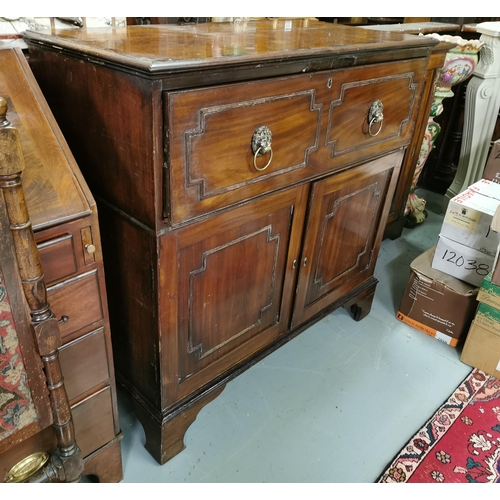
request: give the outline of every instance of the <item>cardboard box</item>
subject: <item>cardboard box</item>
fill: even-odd
[[[495,257],[500,241],[500,234],[491,230],[491,223],[496,210],[500,203],[500,185],[488,180],[482,179],[451,199],[447,208],[441,229],[440,235],[491,256]]]
[[[500,267],[499,263],[500,245],[498,246],[495,260],[491,278],[491,283],[496,285],[500,285]],[[494,232],[500,233],[500,204],[496,210],[491,223],[491,227]]]
[[[496,334],[485,328],[477,324],[474,320],[468,333],[463,349],[460,360],[465,363],[473,367],[481,370],[488,374],[500,379],[500,335]]]
[[[480,251],[452,240],[440,235],[438,241],[432,262],[432,268],[442,272],[477,287],[480,287],[486,275],[492,271],[495,258]]]
[[[396,316],[400,321],[404,322],[428,335],[437,339],[453,347],[458,345],[465,337],[469,329],[477,307],[476,299],[478,290],[464,282],[438,270],[432,268],[431,263],[435,248],[433,247],[422,254],[411,263],[411,273]]]
[[[473,321],[479,326],[497,335],[500,335],[500,310],[487,304],[480,302]]]
[[[492,148],[489,154],[488,158],[483,174],[483,179],[490,180],[497,183],[500,183],[500,139],[493,143]]]
[[[500,286],[499,286],[491,282],[492,275],[488,274],[484,279],[481,285],[477,296],[477,300],[481,302],[497,309],[500,309]]]

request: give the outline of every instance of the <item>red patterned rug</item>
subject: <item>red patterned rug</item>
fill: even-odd
[[[414,483],[500,483],[500,380],[490,376],[475,368],[427,423],[416,433],[377,481],[379,483],[401,482]]]

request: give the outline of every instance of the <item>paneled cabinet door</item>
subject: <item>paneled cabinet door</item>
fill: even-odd
[[[299,325],[361,284],[372,276],[387,212],[386,202],[392,194],[395,177],[392,170],[399,167],[403,155],[399,152],[370,162],[358,167],[313,183],[305,237],[297,288],[297,296],[293,319],[293,326]]]
[[[164,329],[170,333],[162,337],[167,344],[164,369],[170,383],[165,400],[170,403],[187,395],[270,344],[277,338],[288,331],[293,296],[296,269],[293,263],[299,257],[301,236],[309,187],[305,185],[252,201],[237,208],[211,217],[204,221],[187,226],[165,236],[162,241],[162,266],[177,275],[168,274],[169,291],[164,300]],[[177,261],[177,266],[167,265]]]

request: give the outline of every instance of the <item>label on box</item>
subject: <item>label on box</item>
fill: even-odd
[[[485,277],[492,269],[494,258],[479,251],[442,236],[440,235],[432,263],[432,267],[466,282],[479,287]]]
[[[483,281],[480,288],[477,298],[479,302],[487,304],[495,308],[500,309],[500,286],[496,285],[491,282],[492,275],[488,274]]]
[[[453,347],[455,347],[458,343],[458,339],[453,338],[439,331],[429,327],[425,325],[420,322],[413,319],[398,311],[396,317],[399,320],[426,334],[431,337],[433,337]]]
[[[500,336],[500,310],[485,303],[480,302],[474,320],[476,324]]]
[[[425,333],[430,336],[434,337],[436,333],[436,330],[427,326],[422,324],[422,323],[410,318],[399,311],[398,311],[396,316],[398,320],[399,320]]]
[[[496,367],[497,372],[498,371],[500,371],[500,359]]]
[[[451,345],[452,338],[449,336],[441,332],[437,331],[436,332],[435,337],[436,339],[441,341],[448,345]]]
[[[447,223],[460,228],[468,231],[472,233],[476,232],[477,227],[481,217],[481,212],[472,208],[456,206],[455,208],[450,208],[447,212],[444,221]]]
[[[490,226],[494,213],[500,205],[500,185],[483,179],[468,187],[465,191],[450,199],[440,232],[442,236],[494,257],[500,242],[500,234],[492,231]]]

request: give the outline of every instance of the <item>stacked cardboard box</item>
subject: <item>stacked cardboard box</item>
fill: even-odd
[[[500,267],[499,263],[500,245],[496,254],[492,272],[491,281],[494,284],[500,286]],[[496,211],[494,215],[492,220],[491,225],[492,230],[500,234],[500,205]]]
[[[442,225],[434,257],[432,263],[432,267],[473,285],[479,287],[486,275],[492,271],[497,250],[500,243],[500,234],[491,229],[492,220],[496,210],[500,205],[500,184],[482,178],[464,191],[450,200]]]
[[[492,143],[492,148],[489,154],[488,159],[483,174],[483,179],[490,180],[497,183],[500,183],[500,139]]]
[[[466,336],[477,307],[477,288],[447,274],[432,268],[431,263],[435,248],[433,247],[422,254],[411,263],[411,273],[396,317],[401,321],[451,346],[457,346]]]
[[[478,288],[484,283],[481,296],[486,297],[488,286],[500,285],[500,140],[494,143],[482,179],[449,201],[436,247],[430,249],[411,263],[411,274],[396,316],[400,320],[427,334],[453,346],[457,346],[472,333],[472,339],[464,347],[464,361],[475,359],[479,348],[477,342],[484,343],[488,337],[489,345],[493,358],[500,352],[500,291],[495,311],[488,309],[494,306],[486,300],[478,306]],[[500,370],[500,355],[495,364],[495,369]]]
[[[500,287],[491,282],[491,274],[484,279],[478,294],[477,298],[479,305],[470,329],[467,336],[461,356],[461,361],[500,379]]]

